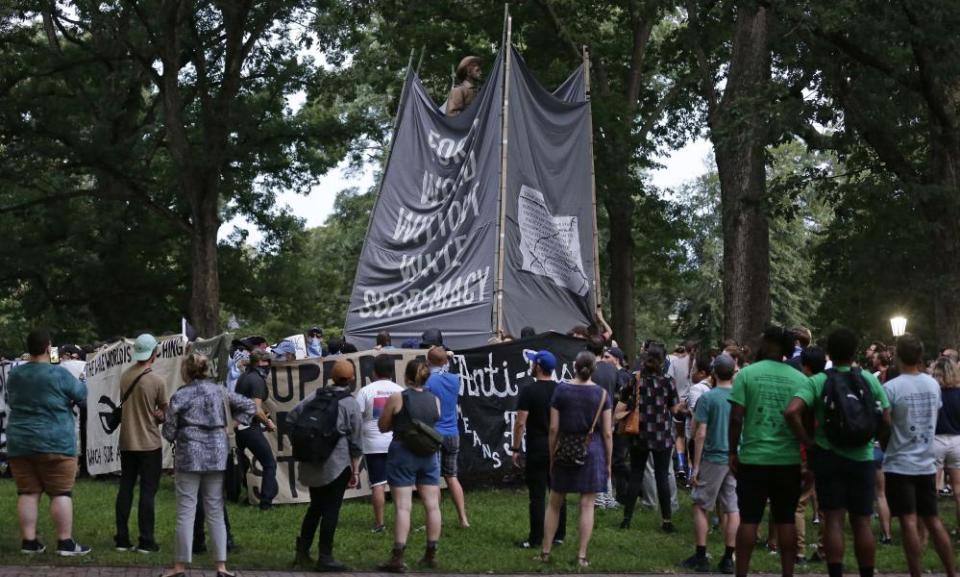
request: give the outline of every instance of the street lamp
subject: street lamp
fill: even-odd
[[[893,336],[896,338],[904,335],[906,331],[907,318],[901,316],[895,316],[890,319],[890,323]]]

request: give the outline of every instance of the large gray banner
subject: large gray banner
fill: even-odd
[[[371,347],[379,330],[389,330],[395,342],[418,336],[427,328],[441,328],[446,343],[457,348],[485,343],[492,333],[492,305],[496,286],[495,265],[499,180],[502,85],[501,60],[499,56],[487,75],[488,80],[470,107],[457,116],[448,118],[439,110],[415,75],[408,75],[391,154],[359,262],[346,323],[347,337],[362,349]]]
[[[514,48],[510,67],[507,181],[505,195],[504,285],[502,323],[505,332],[518,336],[523,327],[530,326],[541,332],[549,330],[565,332],[574,326],[588,324],[592,318],[594,271],[592,180],[589,103],[586,99],[585,74],[582,66],[553,94],[545,90],[531,74],[518,52]]]

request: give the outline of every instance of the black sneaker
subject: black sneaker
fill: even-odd
[[[127,552],[135,550],[133,544],[127,539],[122,539],[115,537],[115,550],[121,552]]]
[[[534,546],[528,541],[517,541],[516,543],[515,541],[515,546],[522,549],[532,549]]]
[[[723,557],[718,565],[717,569],[720,573],[727,574],[735,574],[735,564],[733,559],[729,557]]]
[[[879,544],[884,545],[891,545],[892,543],[892,537],[888,536],[881,536],[879,540]]]
[[[77,543],[72,539],[58,541],[57,552],[56,550],[57,555],[70,557],[87,555],[91,550],[89,547],[83,546]]]
[[[46,550],[45,546],[37,539],[32,540],[22,540],[21,553],[28,554],[40,554],[45,552]]]
[[[553,544],[556,545],[563,545],[564,543],[564,539],[560,538],[556,538],[553,540]]]
[[[710,567],[708,558],[699,556],[695,554],[694,555],[683,561],[678,565],[682,568],[693,572],[702,573],[710,572]]]
[[[137,553],[145,554],[156,553],[160,551],[160,546],[155,542],[145,542],[141,541],[136,548]]]
[[[385,525],[379,525],[371,529],[371,533],[375,534],[379,534],[383,533],[387,530],[386,529]]]
[[[677,531],[674,525],[671,521],[663,521],[661,527],[661,531],[665,533],[671,534]]]

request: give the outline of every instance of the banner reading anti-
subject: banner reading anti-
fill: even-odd
[[[455,352],[449,370],[460,375],[460,462],[461,478],[471,483],[500,482],[510,471],[513,423],[515,419],[517,396],[521,386],[531,382],[528,363],[523,354],[525,350],[551,350],[558,359],[557,378],[569,378],[572,373],[573,360],[584,347],[584,341],[553,333],[549,333],[525,339]],[[293,460],[289,429],[286,424],[286,414],[319,387],[329,384],[327,376],[335,360],[344,359],[354,363],[357,376],[357,389],[373,380],[373,361],[377,354],[385,353],[395,357],[395,375],[402,375],[407,361],[425,356],[425,350],[390,349],[383,351],[369,351],[322,359],[309,359],[284,363],[274,363],[268,382],[269,398],[266,404],[278,426],[277,432],[265,434],[277,458],[280,493],[273,503],[309,502],[309,492],[297,482],[298,463]],[[256,501],[260,486],[262,471],[254,464],[247,477],[251,501]],[[369,483],[363,470],[360,486],[347,492],[347,498],[369,494]]]
[[[89,358],[86,367],[87,402],[86,441],[85,459],[90,475],[109,474],[120,470],[119,447],[119,430],[110,432],[104,420],[121,401],[120,382],[123,372],[133,364],[133,341],[125,340],[115,343],[99,351]],[[225,334],[214,338],[188,343],[182,335],[160,338],[158,356],[152,366],[152,372],[165,382],[168,399],[183,383],[180,370],[183,358],[189,350],[196,350],[210,357],[215,379],[222,382],[222,373],[225,369],[231,335]],[[163,461],[165,469],[173,466],[171,446],[163,441]]]

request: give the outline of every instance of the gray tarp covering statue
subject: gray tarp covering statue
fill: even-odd
[[[509,68],[509,98],[504,106],[504,53],[498,55],[477,98],[461,115],[446,118],[414,74],[407,75],[392,149],[360,258],[346,323],[347,338],[362,348],[371,347],[379,330],[390,331],[395,345],[430,328],[440,328],[446,345],[457,348],[483,346],[498,329],[517,336],[523,326],[565,332],[577,324],[589,324],[594,296],[594,228],[589,105],[582,66],[552,95],[538,84],[514,49]],[[502,311],[494,306],[498,289],[498,232],[504,231]],[[502,192],[504,221],[500,227],[503,115],[505,110],[507,124],[506,186]]]

